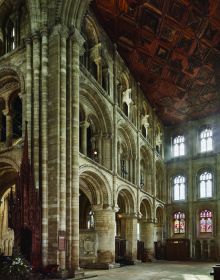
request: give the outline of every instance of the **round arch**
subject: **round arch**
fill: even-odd
[[[146,197],[142,197],[142,198],[139,205],[139,211],[142,215],[142,217],[143,219],[152,220],[152,204],[148,198]]]
[[[20,89],[20,93],[23,95],[25,92],[25,87],[24,76],[22,72],[21,72],[19,68],[13,65],[7,64],[9,65],[6,65],[0,66],[0,80],[4,78],[5,79],[13,81],[17,83]]]
[[[136,200],[134,191],[133,190],[132,191],[130,187],[126,186],[123,185],[118,188],[116,194],[116,198],[117,204],[121,202],[121,203],[123,207],[123,213],[130,214],[135,213],[136,211]]]
[[[93,166],[84,165],[80,167],[79,172],[80,184],[80,188],[88,198],[91,204],[94,205],[100,204],[101,205],[111,205],[112,203],[112,198],[110,185],[107,179],[101,172],[97,167]]]

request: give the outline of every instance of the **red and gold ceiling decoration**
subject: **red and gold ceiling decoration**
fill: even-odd
[[[149,101],[156,109],[160,117],[165,125],[177,124],[183,122],[200,118],[215,114],[220,112],[220,1],[208,0],[93,0],[93,6],[94,10],[102,25],[112,40],[117,44],[119,52],[125,61],[133,75],[140,84]]]

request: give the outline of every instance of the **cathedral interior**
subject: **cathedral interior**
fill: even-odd
[[[0,252],[7,256],[11,255],[15,246],[19,247],[22,253],[33,265],[42,266],[56,264],[62,269],[76,271],[84,267],[108,268],[120,262],[134,263],[148,259],[220,261],[220,72],[220,2],[213,0],[30,0],[0,0]]]

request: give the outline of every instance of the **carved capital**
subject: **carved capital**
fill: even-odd
[[[25,38],[24,41],[26,45],[30,45],[32,42],[32,38],[33,37],[29,36]]]
[[[40,39],[40,33],[36,31],[36,33],[35,31],[32,35],[32,38],[33,42],[39,41]]]
[[[70,33],[70,38],[73,42],[73,44],[77,44],[81,50],[82,47],[83,49],[83,45],[85,41],[85,40],[79,31],[74,27],[72,27]]]
[[[40,33],[42,37],[47,36],[48,36],[48,28],[46,26],[42,29],[41,29]]]
[[[54,36],[58,35],[63,38],[67,38],[69,34],[69,31],[67,27],[63,25],[59,24],[55,26],[54,27],[52,32],[52,36]]]

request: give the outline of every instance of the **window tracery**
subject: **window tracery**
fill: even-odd
[[[213,136],[212,129],[208,128],[207,128],[203,130],[202,130],[200,134],[200,146],[201,152],[205,152],[212,151],[213,149]]]
[[[213,182],[212,174],[209,172],[205,172],[207,171],[203,172],[199,177],[200,191],[200,198],[205,198],[212,197],[212,180]]]
[[[176,176],[173,181],[174,196],[174,200],[184,200],[185,198],[185,181],[186,181],[184,176],[182,176],[178,175],[180,176]]]
[[[173,139],[173,153],[174,157],[176,157],[183,156],[185,153],[185,139],[183,135],[179,135]]]

